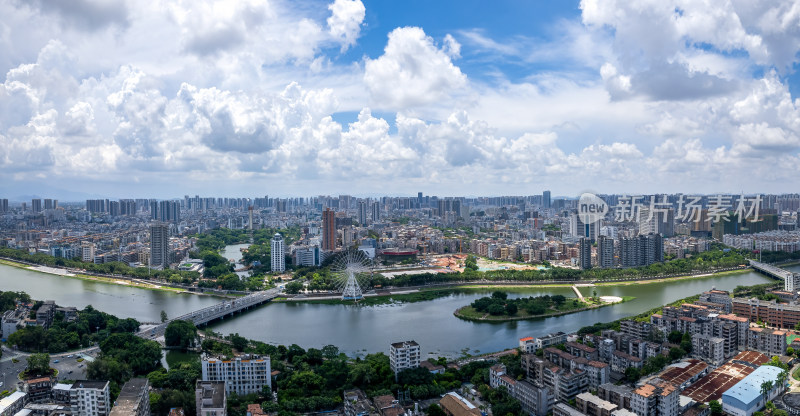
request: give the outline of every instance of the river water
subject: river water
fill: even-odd
[[[454,310],[492,292],[460,294],[425,302],[375,306],[327,305],[292,303],[272,303],[214,324],[213,329],[224,334],[233,333],[275,344],[297,344],[305,348],[334,344],[347,354],[356,355],[387,350],[390,342],[413,339],[420,343],[424,353],[451,357],[460,355],[466,348],[471,353],[490,352],[516,346],[519,338],[526,336],[539,336],[558,331],[574,331],[585,325],[619,319],[713,288],[731,290],[738,285],[749,285],[770,282],[767,278],[754,272],[669,282],[597,288],[598,295],[635,296],[635,300],[618,305],[558,317],[502,323],[479,323],[464,321],[453,316]],[[51,275],[0,265],[0,290],[24,290],[36,299],[53,299],[60,305],[82,307],[89,304],[100,310],[122,317],[133,317],[142,321],[158,321],[161,309],[171,317],[220,302],[219,298],[148,290]],[[511,296],[532,296],[544,294],[561,294],[571,298],[575,294],[568,288],[534,289]],[[590,288],[582,288],[584,296],[592,295]],[[800,265],[787,268],[800,273]]]

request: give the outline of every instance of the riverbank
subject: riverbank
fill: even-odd
[[[487,313],[477,311],[470,305],[464,306],[453,312],[453,315],[463,320],[477,322],[501,322],[527,320],[531,320],[544,318],[561,316],[600,308],[624,303],[636,298],[632,296],[623,296],[620,301],[614,302],[607,302],[586,306],[555,311],[548,313],[535,315],[529,314],[523,310],[519,310],[514,316],[502,315],[491,315]],[[568,306],[570,302],[563,304]]]
[[[109,284],[121,285],[143,289],[173,293],[181,293],[202,295],[206,294],[165,286],[130,278],[115,278],[109,277],[93,276],[82,274],[69,273],[65,269],[51,268],[44,266],[34,266],[5,259],[0,259],[0,264],[25,270],[35,272],[46,274],[52,276],[63,277]],[[58,271],[65,271],[62,273]]]
[[[383,305],[397,303],[410,303],[428,301],[458,293],[457,289],[417,289],[409,293],[369,294],[365,295],[362,299],[357,302],[350,300],[341,300],[339,295],[318,299],[312,297],[276,298],[273,302],[299,303],[312,304],[337,305],[349,305],[370,306]]]

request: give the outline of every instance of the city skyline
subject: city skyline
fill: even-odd
[[[86,1],[80,9],[42,4],[9,2],[0,5],[3,25],[0,98],[0,193],[11,195],[47,194],[47,188],[88,194],[81,197],[139,195],[170,196],[176,184],[188,192],[293,194],[350,193],[405,192],[522,194],[541,191],[543,184],[560,196],[590,189],[600,193],[645,193],[654,182],[665,192],[778,192],[800,174],[800,118],[798,62],[800,15],[791,1],[755,5],[733,2],[720,6],[689,2],[656,2],[634,5],[597,0],[544,3],[479,2],[393,3],[353,0],[334,1],[140,4]]]

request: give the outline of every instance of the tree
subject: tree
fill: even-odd
[[[506,313],[507,315],[512,316],[514,315],[518,312],[518,308],[516,304],[514,303],[509,302],[506,306]]]
[[[322,353],[324,358],[329,360],[332,359],[336,358],[339,354],[339,348],[334,345],[327,345],[322,348]]]
[[[507,294],[507,293],[500,291],[494,291],[491,296],[492,298],[497,299],[506,300],[508,295]]]
[[[163,310],[161,310],[160,314],[160,318],[162,323],[166,322],[168,319],[167,313]]]
[[[504,313],[505,309],[502,305],[498,304],[492,304],[487,308],[487,312],[492,315],[500,315]]]
[[[287,284],[286,284],[285,288],[285,292],[288,294],[296,294],[300,292],[303,288],[303,283],[294,281]]]
[[[722,406],[720,402],[716,400],[713,400],[709,402],[709,406],[711,414],[711,416],[720,416],[723,414],[723,410]]]
[[[773,386],[773,381],[769,380],[770,381],[765,381],[761,383],[760,387],[760,391],[761,395],[763,395],[765,399],[765,401],[768,397],[769,392],[772,390]]]
[[[439,405],[435,403],[432,403],[426,410],[426,414],[429,416],[443,416],[447,415],[445,413]]]
[[[637,380],[639,379],[641,375],[641,371],[637,368],[633,367],[628,367],[625,371],[625,376],[627,380],[632,382]]]
[[[671,331],[667,336],[668,342],[674,344],[680,344],[683,338],[683,333],[678,331]]]
[[[28,376],[42,376],[49,375],[50,369],[50,358],[49,354],[43,353],[38,353],[32,354],[27,358],[27,367],[26,371]]]
[[[178,347],[184,349],[191,347],[194,345],[197,334],[197,329],[191,321],[185,320],[174,320],[168,324],[165,330],[165,344],[169,347]]]

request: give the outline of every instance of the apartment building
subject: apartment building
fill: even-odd
[[[713,289],[706,292],[701,293],[699,298],[699,302],[712,303],[721,305],[726,313],[730,313],[732,309],[732,299],[729,292],[720,290]]]
[[[672,384],[658,379],[654,379],[633,391],[631,399],[631,409],[637,416],[677,416],[680,411],[679,399],[680,393],[679,389]]]
[[[418,343],[412,340],[393,343],[390,346],[390,363],[392,371],[394,372],[396,377],[399,372],[405,369],[416,368],[420,366],[420,347]]]
[[[0,400],[0,416],[13,416],[23,408],[27,402],[27,394],[23,392],[16,391],[5,397]]]
[[[588,416],[611,416],[614,410],[618,409],[618,406],[610,402],[604,400],[599,397],[587,392],[576,395],[576,408],[584,414]]]
[[[786,339],[787,332],[785,331],[754,327],[755,328],[748,328],[748,343],[747,341],[748,348],[761,352],[768,355],[786,355],[787,344]]]
[[[619,351],[615,351],[612,353],[611,370],[615,372],[623,373],[630,367],[641,369],[643,364],[643,360],[639,358],[623,352]]]
[[[725,341],[723,338],[700,334],[696,334],[692,336],[692,356],[703,360],[714,366],[719,366],[725,361],[725,355],[724,351]]]
[[[109,416],[150,416],[149,382],[147,378],[133,378],[124,384],[111,410]]]
[[[261,392],[263,388],[271,389],[271,364],[269,356],[260,356],[247,354],[229,360],[205,355],[201,356],[202,372],[202,381],[208,381],[225,382],[226,393],[235,393],[242,395]]]
[[[109,381],[102,381],[80,380],[73,383],[70,389],[70,407],[73,415],[78,416],[107,416],[110,411]]]
[[[195,392],[196,412],[197,416],[227,416],[226,389],[225,381],[211,381],[197,380],[196,385]]]

